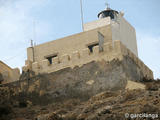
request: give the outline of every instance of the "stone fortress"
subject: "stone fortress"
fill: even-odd
[[[73,68],[76,66],[82,66],[93,61],[99,61],[104,60],[109,62],[114,59],[123,60],[125,56],[129,56],[136,64],[140,69],[145,78],[153,79],[153,73],[138,57],[137,45],[135,29],[127,22],[123,16],[124,14],[120,12],[108,8],[98,14],[98,20],[89,23],[83,24],[84,31],[80,33],[63,38],[38,45],[27,48],[27,59],[25,62],[25,66],[22,68],[24,72],[30,71],[34,71],[37,75],[44,73],[51,73],[69,67]]]
[[[0,94],[2,97],[2,103],[9,99],[13,103],[26,103],[28,107],[27,109],[31,110],[31,105],[36,106],[45,106],[45,105],[53,107],[52,105],[59,103],[63,105],[63,101],[78,100],[83,101],[90,100],[98,95],[100,95],[99,101],[103,100],[102,94],[105,93],[105,96],[110,99],[108,105],[115,104],[117,110],[117,104],[114,103],[119,99],[118,107],[123,101],[127,101],[127,109],[130,104],[130,100],[135,96],[134,98],[138,98],[136,90],[142,93],[139,95],[145,96],[144,91],[148,92],[149,89],[154,91],[159,89],[159,85],[154,82],[153,77],[153,73],[138,57],[136,37],[135,29],[123,18],[123,13],[108,8],[98,14],[99,19],[97,20],[83,25],[83,32],[60,39],[34,46],[27,48],[27,59],[22,69],[23,71],[21,75],[15,72],[19,73],[18,69],[12,69],[8,67],[0,62],[0,68],[6,68],[0,70],[1,74],[4,70],[9,70],[10,78],[9,84],[4,82],[0,86]],[[99,106],[105,106],[107,105],[100,102]],[[111,95],[116,96],[116,100],[111,98]],[[154,98],[158,99],[156,94],[155,94]],[[131,89],[133,92],[128,94]],[[123,96],[124,92],[128,95]],[[153,81],[151,85],[149,81]],[[94,108],[98,106],[97,105],[92,107]],[[0,74],[0,80],[2,75]],[[141,101],[141,97],[138,101]],[[86,109],[88,111],[90,107]],[[95,102],[91,104],[94,105]]]

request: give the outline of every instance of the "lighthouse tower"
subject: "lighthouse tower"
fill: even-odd
[[[119,12],[108,7],[107,8],[99,13],[98,16],[99,19],[95,21],[84,24],[84,31],[87,31],[99,28],[106,26],[110,26],[110,30],[112,35],[112,41],[117,40],[119,40],[129,49],[138,57],[137,45],[136,34],[134,27],[123,17],[125,13]]]

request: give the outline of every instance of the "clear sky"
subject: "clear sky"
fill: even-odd
[[[66,36],[81,32],[82,30],[81,26],[80,5],[80,0],[0,0],[0,59],[12,67],[17,67],[21,68],[25,63],[27,53],[26,52],[26,48],[30,46],[30,40],[33,39],[38,44],[57,39]],[[124,11],[125,15],[124,16],[131,25],[135,27],[137,36],[137,42],[138,46],[139,58],[148,66],[153,70],[155,78],[160,78],[160,12],[160,0],[83,0],[84,23],[92,21],[97,20],[97,14],[105,8],[105,3],[108,2],[111,8],[120,11]]]

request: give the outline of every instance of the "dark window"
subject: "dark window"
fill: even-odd
[[[49,63],[52,64],[52,59],[58,56],[57,55],[56,53],[55,55],[49,56],[44,58],[48,59]]]
[[[91,53],[93,53],[93,47],[100,45],[97,43],[93,43],[95,44],[88,45],[88,47]]]

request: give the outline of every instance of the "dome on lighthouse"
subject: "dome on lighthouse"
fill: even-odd
[[[117,15],[118,13],[119,15],[119,12],[115,10],[110,9],[107,5],[107,9],[102,11],[98,14],[98,18],[101,19],[108,17],[109,17],[113,20],[114,19],[116,19]]]

